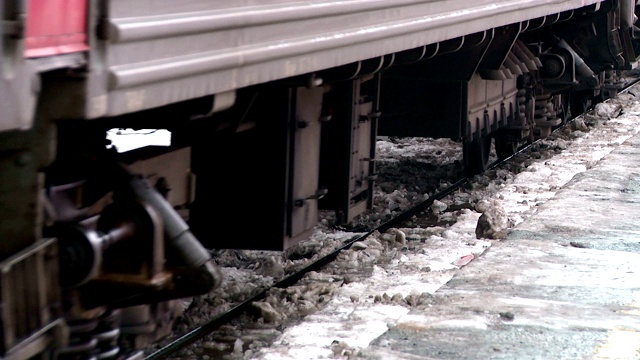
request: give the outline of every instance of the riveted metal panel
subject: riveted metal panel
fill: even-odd
[[[321,209],[336,211],[336,224],[348,223],[372,206],[375,165],[375,143],[379,114],[378,109],[379,75],[371,77],[364,77],[334,84],[331,91],[326,94],[323,104],[326,108],[326,120],[323,124],[321,154],[320,185],[328,189],[327,196],[320,201]]]
[[[295,239],[310,232],[317,223],[319,214],[318,213],[317,195],[319,190],[318,183],[321,126],[320,118],[323,88],[297,88],[295,102],[295,131],[293,131],[291,173],[291,209],[288,224],[288,237]],[[284,247],[292,246],[296,241],[292,241]],[[290,240],[285,238],[285,242]]]
[[[489,134],[500,126],[501,116],[503,111],[508,112],[508,109],[515,108],[515,97],[517,93],[516,79],[496,80],[484,80],[476,73],[469,82],[467,86],[468,96],[467,110],[468,126],[466,130],[467,134],[476,136]]]

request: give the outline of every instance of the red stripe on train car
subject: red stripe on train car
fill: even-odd
[[[26,26],[25,57],[29,58],[51,56],[88,50],[87,37],[87,0],[29,0],[28,5]]]

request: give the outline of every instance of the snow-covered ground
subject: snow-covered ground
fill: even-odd
[[[398,229],[392,229],[383,234],[377,233],[341,254],[338,260],[319,272],[311,273],[292,288],[273,290],[265,301],[255,304],[254,311],[178,354],[175,359],[209,359],[223,357],[234,359],[303,359],[356,357],[358,353],[416,306],[431,303],[434,293],[454,276],[459,269],[475,259],[501,238],[508,229],[476,233],[481,216],[503,227],[511,228],[536,212],[539,205],[554,197],[557,191],[577,174],[585,171],[639,130],[640,104],[633,90],[598,106],[593,112],[576,120],[573,125],[540,142],[505,166],[475,177],[472,186],[456,192]],[[356,221],[370,227],[422,200],[458,178],[462,170],[460,145],[447,140],[385,138],[378,141],[379,169],[382,181],[377,184],[374,210]],[[215,255],[227,278],[224,285],[210,294],[193,300],[176,326],[176,336],[204,322],[309,261],[325,254],[356,234],[332,229],[328,215],[310,239],[285,252],[221,251]]]
[[[480,212],[466,208],[443,215],[456,219],[452,226],[425,229],[412,227],[397,229],[407,234],[409,250],[396,252],[389,263],[376,265],[371,275],[361,281],[341,286],[327,306],[306,318],[299,324],[287,328],[269,347],[262,348],[255,354],[244,354],[247,358],[274,359],[347,358],[357,356],[358,352],[408,314],[412,306],[422,301],[429,301],[431,295],[454,276],[457,270],[479,256],[498,239],[476,239],[476,230]],[[579,119],[576,126],[540,143],[532,154],[534,159],[521,171],[497,170],[486,175],[486,186],[463,193],[456,194],[444,200],[450,206],[468,202],[478,204],[478,200],[488,200],[491,209],[502,208],[509,218],[509,226],[513,227],[535,212],[538,206],[552,198],[558,190],[577,174],[591,167],[600,159],[638,131],[638,104],[633,97],[624,95],[617,101],[598,105],[594,116],[586,116],[586,122],[596,127],[589,127]],[[620,104],[626,105],[626,114],[610,120],[609,115],[618,113]],[[345,253],[345,259],[354,256],[348,252],[361,252],[366,250],[355,249]]]

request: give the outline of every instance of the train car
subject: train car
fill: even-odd
[[[486,169],[492,143],[499,157],[508,157],[522,144],[546,135],[572,114],[618,91],[620,70],[634,68],[638,51],[635,0],[477,0],[354,0],[332,1],[256,0],[215,1],[129,0],[4,0],[0,5],[0,292],[0,357],[8,359],[109,359],[142,358],[141,349],[171,331],[172,321],[179,313],[173,300],[205,293],[223,282],[208,249],[223,248],[284,250],[310,235],[322,210],[335,211],[337,224],[346,224],[371,207],[375,177],[375,142],[377,135],[445,137],[461,142],[465,171],[471,176]],[[152,146],[119,153],[108,142],[106,132],[121,128],[170,130],[171,146]],[[253,208],[268,216],[255,217]]]

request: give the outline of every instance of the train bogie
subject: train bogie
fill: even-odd
[[[503,158],[513,154],[521,143],[548,136],[553,129],[568,119],[573,108],[574,113],[581,113],[590,105],[617,92],[615,80],[606,80],[605,75],[615,79],[615,69],[629,68],[636,57],[631,45],[633,32],[628,24],[636,20],[629,13],[630,4],[622,2],[596,6],[542,17],[448,40],[418,51],[400,53],[398,58],[401,65],[404,59],[410,58],[410,65],[392,67],[383,73],[381,104],[382,114],[379,129],[381,135],[447,138],[461,141],[465,170],[469,176],[486,170],[493,139],[495,139],[497,157]],[[399,93],[394,90],[400,87],[410,88],[405,92]]]
[[[392,136],[417,136],[437,138],[449,138],[462,141],[466,169],[469,174],[481,173],[487,167],[492,137],[497,137],[499,156],[504,157],[513,153],[519,142],[526,138],[533,127],[531,117],[525,115],[532,97],[524,82],[518,78],[538,69],[540,60],[516,37],[520,29],[512,26],[468,37],[477,40],[466,43],[464,37],[457,41],[460,45],[457,49],[417,64],[389,69],[383,75],[382,102],[381,107],[384,111],[380,123],[380,134]],[[446,66],[459,58],[466,59],[466,66],[452,67]],[[410,88],[410,91],[400,93],[393,91],[399,87]],[[502,56],[497,56],[486,51],[502,52]],[[510,46],[504,46],[504,39],[509,39]],[[495,62],[496,57],[503,60]]]

